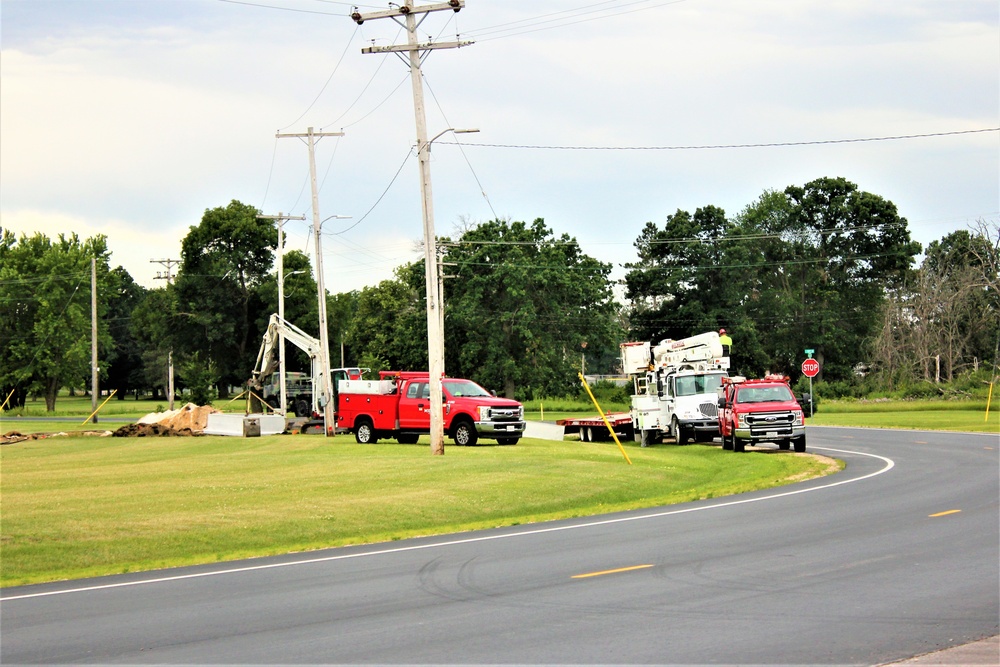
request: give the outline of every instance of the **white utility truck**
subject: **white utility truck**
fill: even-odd
[[[660,442],[664,436],[672,436],[679,445],[692,438],[697,442],[710,440],[719,434],[717,396],[730,365],[729,357],[718,332],[708,332],[679,340],[666,339],[653,347],[650,342],[630,342],[621,344],[622,370],[633,378],[633,394],[631,398],[631,415],[635,438],[644,446]]]

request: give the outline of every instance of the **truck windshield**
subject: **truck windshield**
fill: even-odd
[[[707,393],[714,393],[721,385],[724,374],[708,374],[705,375],[680,376],[675,379],[675,396],[689,396]]]
[[[467,380],[444,380],[443,383],[445,389],[451,396],[456,398],[467,397],[487,397],[492,395],[474,382]]]
[[[780,402],[789,401],[793,399],[790,389],[787,386],[781,385],[766,387],[743,387],[738,390],[736,401],[738,403],[751,403]]]

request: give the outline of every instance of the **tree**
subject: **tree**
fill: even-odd
[[[165,287],[146,291],[143,299],[132,312],[130,323],[130,333],[141,350],[141,381],[144,386],[154,388],[154,398],[166,397],[168,392],[168,357],[175,344],[180,345],[180,337],[176,336],[174,323],[178,321],[176,291],[172,284]]]
[[[502,391],[508,398],[565,395],[574,391],[581,353],[618,346],[620,334],[609,276],[612,267],[583,254],[576,240],[565,234],[555,237],[541,218],[530,223],[494,220],[468,228],[453,242],[444,241],[447,252],[443,261],[456,278],[445,281],[446,367],[450,375],[461,375]]]
[[[260,287],[267,279],[273,263],[273,252],[277,245],[277,230],[270,221],[259,218],[260,210],[234,200],[228,206],[206,210],[199,225],[191,228],[182,243],[182,261],[176,282],[178,309],[173,329],[184,334],[176,348],[189,355],[199,352],[203,361],[213,363],[219,378],[219,397],[226,397],[229,384],[243,384],[251,371],[262,331],[258,323],[267,309],[260,297]]]
[[[44,394],[47,411],[54,412],[59,388],[89,375],[91,358],[91,322],[90,293],[91,259],[96,257],[98,270],[99,345],[106,355],[112,343],[103,319],[107,309],[107,295],[109,288],[107,239],[102,234],[82,242],[77,235],[59,235],[54,242],[41,233],[16,239],[8,232],[4,232],[0,246],[0,302],[5,306],[5,316],[0,324],[0,385],[10,391],[21,387],[20,404],[27,393]]]
[[[109,278],[111,288],[107,318],[109,332],[114,342],[114,354],[107,366],[107,376],[104,384],[116,390],[118,399],[123,400],[128,392],[149,386],[144,380],[142,369],[142,349],[131,328],[131,315],[145,298],[147,290],[135,282],[125,269],[119,267],[111,271]]]
[[[633,336],[640,340],[656,335],[677,338],[724,327],[733,337],[733,368],[741,373],[796,372],[805,348],[815,348],[827,379],[846,379],[862,357],[861,350],[880,325],[881,306],[887,290],[903,284],[920,246],[910,240],[906,220],[899,217],[894,204],[874,194],[863,192],[845,179],[823,178],[779,192],[767,192],[733,219],[727,220],[721,210],[711,206],[698,209],[693,216],[682,210],[669,217],[662,231],[649,222],[636,243],[640,260],[626,275],[627,296],[632,302]]]

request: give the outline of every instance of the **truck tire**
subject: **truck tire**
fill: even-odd
[[[582,439],[583,442],[595,442],[593,427],[586,426],[581,429]]]
[[[807,436],[803,435],[793,439],[794,451],[798,453],[802,453],[806,451],[806,437]]]
[[[310,417],[310,407],[309,402],[304,399],[299,398],[295,401],[293,410],[296,416],[301,417]]]
[[[357,419],[355,426],[355,434],[356,442],[360,444],[375,444],[378,440],[377,434],[370,418],[365,417],[361,417]]]
[[[516,445],[519,440],[519,437],[507,437],[505,438],[498,438],[497,441],[499,445]]]
[[[644,429],[641,432],[641,446],[644,447],[650,446],[653,442],[654,438],[654,430]]]
[[[463,419],[454,424],[452,437],[457,444],[464,446],[474,446],[478,440],[478,434],[472,422],[467,419]]]
[[[407,434],[400,434],[396,436],[397,442],[401,444],[416,444],[419,439],[419,434],[413,434],[409,433]]]
[[[739,453],[745,452],[746,441],[744,439],[733,436],[733,451]]]
[[[732,451],[734,446],[732,437],[728,436],[722,435],[722,449],[728,451]]]
[[[680,426],[676,416],[672,418],[671,427],[671,431],[675,439],[676,445],[685,444],[689,436],[686,429]]]

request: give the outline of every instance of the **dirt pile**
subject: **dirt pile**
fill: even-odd
[[[208,415],[219,411],[209,406],[199,406],[193,403],[189,403],[176,410],[148,414],[140,418],[136,423],[123,426],[115,431],[112,435],[116,437],[151,437],[174,436],[189,436],[200,435],[207,425]]]
[[[185,429],[189,429],[194,432],[201,432],[207,427],[208,415],[220,411],[208,406],[199,406],[193,403],[189,403],[177,410],[149,414],[137,420],[137,424],[158,424],[179,431]]]
[[[111,434],[115,437],[151,437],[174,436],[193,436],[197,434],[190,428],[175,429],[163,424],[157,423],[134,423],[124,425]]]

